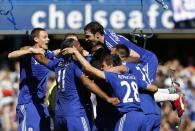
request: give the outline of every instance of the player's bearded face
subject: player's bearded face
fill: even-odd
[[[88,30],[86,30],[85,33],[85,40],[93,45],[93,46],[97,43],[98,39],[97,40],[94,34],[93,34]]]
[[[44,49],[48,49],[48,45],[49,41],[48,33],[45,31],[40,31],[39,33],[39,37],[37,38],[39,46]]]

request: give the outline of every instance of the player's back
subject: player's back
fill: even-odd
[[[21,57],[20,62],[20,68],[21,66],[20,73],[20,90],[18,100],[18,104],[26,104],[30,102],[39,102],[43,103],[46,93],[46,85],[48,76],[50,72],[47,68],[39,63],[30,55],[26,55],[26,56]]]
[[[55,71],[58,87],[58,91],[59,95],[58,100],[56,106],[56,115],[59,116],[81,116],[86,115],[83,104],[81,102],[78,91],[77,87],[75,81],[76,83],[77,71],[78,67],[76,63],[73,61],[69,61],[71,62],[60,62],[56,68],[55,67]]]
[[[144,82],[138,83],[135,76],[127,73],[125,74],[121,74],[110,72],[105,72],[106,79],[111,85],[113,89],[113,94],[116,98],[117,96],[121,102],[117,105],[118,110],[122,113],[124,113],[128,112],[132,110],[139,110],[141,109],[140,104],[140,100],[138,90],[138,88],[146,88],[146,84]],[[139,87],[138,85],[139,83]]]
[[[142,82],[139,83],[134,75],[128,74],[119,74],[111,72],[105,72],[105,75],[106,79],[111,85],[113,89],[113,96],[119,98],[120,102],[117,106],[116,104],[117,109],[120,111],[122,116],[115,126],[115,130],[140,130],[140,131],[145,129],[145,123],[144,125],[145,119],[145,118],[144,114],[141,109],[140,104],[140,100],[138,90],[138,88],[146,88],[146,83]]]
[[[141,107],[144,113],[147,114],[156,114],[160,115],[160,108],[156,102],[155,102],[154,98],[153,93],[150,92],[145,90],[140,89],[139,91],[141,103]],[[134,64],[130,62],[124,62],[123,64],[127,66],[129,68],[129,72],[133,74],[139,79],[142,81],[144,81],[148,84],[152,84],[151,83],[148,77],[146,72],[143,70],[142,69],[139,65]]]

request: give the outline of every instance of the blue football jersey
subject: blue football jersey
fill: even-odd
[[[119,111],[123,113],[126,113],[133,110],[139,110],[140,108],[140,100],[138,90],[138,88],[143,88],[143,89],[147,87],[147,84],[143,81],[137,81],[135,76],[130,74],[119,74],[111,72],[105,72],[105,76],[108,83],[110,83],[113,90],[113,95],[114,97],[118,97],[120,101],[120,103],[116,106]]]
[[[56,115],[59,116],[81,116],[86,115],[86,113],[83,104],[82,104],[79,96],[78,89],[79,88],[76,84],[76,79],[83,75],[83,73],[78,66],[78,64],[74,61],[66,61],[62,62],[61,62],[54,68],[56,76],[58,88],[59,97],[56,105]]]
[[[155,102],[154,98],[153,93],[150,92],[145,90],[139,90],[141,102],[141,107],[144,113],[147,114],[158,114],[159,116],[160,112],[160,108],[156,102]],[[137,79],[138,78],[140,81],[144,81],[148,84],[151,84],[151,82],[148,76],[148,74],[143,68],[142,70],[142,66],[137,65],[130,62],[124,62],[123,64],[127,66],[128,69],[129,67],[129,71],[130,73],[135,75]]]
[[[132,43],[132,42],[123,36],[121,35],[116,34],[114,31],[110,30],[104,30],[105,43],[107,47],[111,50],[111,47],[112,49],[115,45],[119,44],[123,44],[127,46],[128,48],[133,50],[137,52],[140,56],[140,61],[145,62],[147,62],[150,57],[147,56],[149,55],[153,55],[153,53]]]
[[[33,101],[34,102],[44,102],[44,100],[46,93],[46,89],[47,79],[50,72],[45,66],[39,63],[30,55],[26,55],[22,57],[21,56],[20,63],[20,84],[19,86],[20,90],[18,98],[18,104],[26,104]]]

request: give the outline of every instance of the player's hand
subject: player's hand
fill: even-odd
[[[44,55],[45,51],[44,49],[40,48],[30,48],[28,49],[32,52],[30,53],[36,54],[40,54]]]
[[[73,47],[74,48],[66,48],[61,51],[61,54],[64,55],[69,54],[73,54],[76,50],[77,52],[77,49]]]
[[[89,55],[89,52],[83,49],[82,52],[83,56],[85,56]]]
[[[114,97],[115,98],[110,98],[106,101],[109,103],[113,105],[116,105],[120,103],[120,100],[118,98]]]

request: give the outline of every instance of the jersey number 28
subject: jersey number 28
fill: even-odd
[[[127,88],[126,94],[125,95],[123,99],[123,103],[133,102],[133,98],[134,98],[136,102],[140,102],[140,101],[138,90],[138,86],[137,85],[133,80],[130,84],[126,81],[121,81],[121,86]],[[130,97],[131,91],[132,88],[134,93],[132,94],[135,96],[131,97],[131,95]]]

